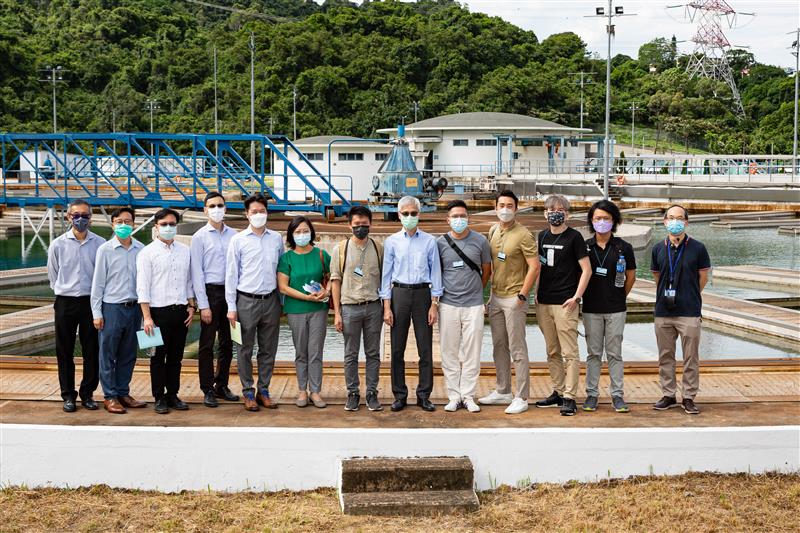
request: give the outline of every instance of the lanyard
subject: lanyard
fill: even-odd
[[[604,263],[608,256],[611,250],[611,246],[608,246],[611,244],[610,240],[608,244],[607,242],[607,247],[605,255],[604,254],[603,258],[601,262],[598,252],[597,254],[597,246],[596,243],[594,248],[593,249],[594,253],[599,263],[599,266],[602,267],[604,266]]]
[[[560,233],[556,239],[551,244],[550,242],[550,246],[555,246],[563,235],[567,232],[566,231],[561,233]],[[544,248],[544,236],[545,238],[549,232],[552,236],[552,234],[549,229],[544,231],[545,232],[541,239],[543,248]]]
[[[676,268],[680,264],[680,260],[684,250],[688,243],[689,237],[687,236],[684,242],[679,245],[677,253],[674,262],[672,256],[672,247],[670,244],[668,239],[665,239],[665,243],[667,250],[669,271],[670,275],[669,280],[670,284],[670,288],[672,288],[674,283],[674,277]]]

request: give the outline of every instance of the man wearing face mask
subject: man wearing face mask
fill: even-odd
[[[100,362],[100,382],[103,388],[105,409],[111,414],[124,414],[128,408],[145,408],[146,402],[137,400],[130,395],[130,384],[137,356],[137,342],[136,333],[142,325],[141,309],[137,302],[136,281],[137,277],[136,260],[144,245],[132,237],[134,227],[135,213],[131,207],[119,207],[110,214],[114,235],[98,249],[91,293],[91,304],[95,327],[99,332]]]
[[[451,412],[463,406],[470,412],[479,412],[480,408],[475,402],[474,397],[480,372],[480,362],[484,325],[484,309],[483,290],[491,275],[491,251],[488,241],[482,234],[469,230],[467,205],[461,200],[454,200],[448,204],[448,222],[452,231],[437,238],[437,244],[442,266],[443,290],[439,308],[441,363],[447,389],[449,402],[444,409]]]
[[[209,192],[204,201],[204,211],[208,218],[208,223],[194,234],[190,247],[193,285],[201,318],[201,325],[198,355],[198,369],[201,389],[204,394],[204,405],[208,407],[218,407],[217,398],[238,402],[239,397],[233,394],[228,387],[229,373],[232,357],[232,344],[225,300],[225,260],[229,244],[237,232],[223,223],[226,208],[224,197],[218,192]],[[219,343],[219,353],[216,372],[214,368],[214,346],[215,336]]]
[[[580,367],[579,352],[577,340],[578,334],[579,304],[591,277],[591,266],[585,241],[580,233],[566,224],[570,203],[563,195],[552,195],[545,199],[545,216],[550,227],[540,234],[539,243],[540,261],[542,265],[537,294],[537,319],[546,343],[549,370],[554,392],[547,398],[536,402],[537,407],[560,407],[561,416],[574,416],[577,412],[576,397],[578,390]]]
[[[395,399],[391,407],[392,412],[406,408],[408,391],[405,381],[405,351],[409,327],[413,320],[419,362],[419,383],[416,390],[417,405],[426,411],[435,411],[435,406],[429,399],[433,386],[432,341],[432,328],[438,317],[438,301],[443,292],[440,261],[435,240],[431,235],[417,228],[421,206],[419,200],[412,196],[405,196],[398,202],[398,210],[403,230],[386,238],[380,295],[384,302],[384,322],[391,328],[391,370],[392,390]]]
[[[708,252],[702,243],[690,237],[685,233],[689,218],[687,210],[678,204],[667,209],[664,215],[664,223],[668,236],[653,246],[651,268],[657,287],[654,325],[659,355],[659,378],[663,396],[654,406],[654,410],[665,410],[678,406],[676,398],[677,387],[675,369],[676,365],[675,354],[677,338],[681,339],[683,358],[682,395],[682,407],[687,414],[699,414],[699,410],[695,404],[694,399],[699,389],[699,347],[701,328],[702,291],[707,282],[711,264]]]
[[[76,400],[79,396],[83,407],[90,410],[99,409],[92,396],[99,383],[98,368],[98,336],[93,324],[90,296],[97,251],[105,241],[89,230],[92,214],[90,203],[83,200],[75,200],[69,205],[67,217],[72,226],[67,232],[52,241],[48,249],[47,271],[50,284],[56,296],[54,304],[56,353],[60,388],[65,412],[76,412]],[[83,375],[79,390],[75,392],[75,375],[74,352],[77,329],[83,360]]]
[[[528,349],[526,339],[526,319],[530,294],[540,269],[534,238],[525,226],[514,221],[518,206],[518,199],[512,190],[500,192],[496,200],[496,212],[500,222],[489,230],[489,239],[492,262],[492,290],[488,307],[493,346],[493,356],[496,369],[496,390],[478,400],[481,405],[506,405],[505,414],[517,414],[527,411],[530,388]],[[511,375],[512,362],[514,367],[516,394],[512,394]]]
[[[232,238],[228,248],[225,287],[225,296],[228,310],[227,317],[231,327],[238,321],[241,326],[242,343],[237,352],[237,367],[243,391],[244,409],[248,411],[258,411],[260,405],[266,408],[277,408],[277,403],[271,399],[269,389],[277,350],[280,324],[281,304],[277,290],[277,267],[284,250],[283,240],[280,234],[267,228],[267,198],[260,192],[248,197],[243,203],[250,225]],[[257,390],[254,386],[252,355],[256,338],[258,338],[258,352],[257,357],[258,375]]]
[[[362,336],[365,354],[366,406],[371,411],[379,411],[383,409],[378,397],[378,388],[380,365],[380,346],[383,321],[380,293],[383,247],[369,236],[372,218],[371,210],[363,206],[353,206],[347,214],[353,236],[340,242],[332,249],[331,272],[332,294],[335,314],[334,325],[344,335],[344,363],[345,381],[348,393],[345,411],[358,411],[360,400],[360,392],[358,360]]]
[[[175,240],[179,215],[175,210],[164,208],[155,213],[154,220],[158,236],[138,254],[136,265],[137,269],[137,294],[143,317],[143,328],[146,335],[153,335],[155,327],[159,328],[164,344],[157,347],[150,361],[151,387],[155,402],[154,409],[157,414],[167,414],[170,409],[181,410],[189,409],[188,405],[179,398],[181,361],[183,356],[188,328],[192,321],[196,310],[191,272],[189,247]]]

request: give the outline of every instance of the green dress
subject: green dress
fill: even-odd
[[[302,293],[306,293],[302,285],[315,281],[322,283],[325,274],[330,273],[330,256],[326,251],[314,248],[309,253],[299,255],[295,250],[290,250],[283,254],[279,261],[277,271],[289,276],[289,286]],[[328,302],[314,302],[296,299],[285,295],[283,307],[285,313],[290,314],[310,313],[328,308]]]

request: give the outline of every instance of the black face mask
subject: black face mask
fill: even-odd
[[[352,228],[353,235],[358,239],[361,240],[365,239],[368,235],[370,230],[370,226],[361,225],[363,226],[356,226]]]

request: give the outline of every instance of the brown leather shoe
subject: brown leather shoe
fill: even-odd
[[[277,403],[270,398],[268,393],[263,394],[259,391],[256,395],[256,402],[260,405],[266,408],[271,409],[275,409],[278,407]]]
[[[122,396],[118,398],[120,404],[127,408],[142,408],[146,407],[147,403],[143,401],[137,400],[129,395],[127,396]]]
[[[104,400],[104,407],[107,412],[114,414],[124,414],[127,412],[124,406],[116,399],[111,399],[109,400]]]
[[[254,396],[251,391],[243,394],[244,405],[244,409],[248,411],[258,411],[259,409],[258,405]]]

